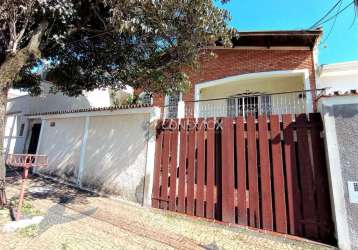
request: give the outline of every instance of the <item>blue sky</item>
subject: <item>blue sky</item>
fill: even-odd
[[[280,30],[303,29],[307,29],[323,16],[338,0],[232,0],[228,4],[224,4],[222,7],[230,11],[232,18],[231,25],[241,31],[266,30]],[[353,5],[337,17],[333,30],[327,40],[326,38],[333,24],[334,20],[327,23],[323,26],[324,32],[324,37],[325,43],[320,45],[319,56],[319,60],[320,64],[325,64],[348,61],[358,60],[358,16],[352,27],[352,25],[355,14]],[[353,1],[351,0],[343,0],[342,4],[342,8]],[[334,15],[337,12],[335,11],[330,15]]]

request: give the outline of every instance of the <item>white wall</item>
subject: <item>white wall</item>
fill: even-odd
[[[148,161],[148,140],[152,148],[156,146],[150,142],[154,135],[151,131],[150,125],[158,118],[160,113],[158,108],[141,108],[143,109],[119,110],[112,112],[94,112],[48,116],[43,116],[43,126],[38,153],[48,155],[49,159],[49,167],[39,170],[39,173],[56,177],[78,185],[79,187],[118,196],[124,199],[142,204],[150,202],[148,197],[152,176],[152,172],[154,156],[149,157]],[[51,128],[50,123],[56,123]],[[154,155],[154,150],[149,150]]]
[[[330,88],[330,91],[349,91],[353,89],[358,89],[358,61],[352,61],[354,62],[349,62],[333,64],[325,65],[321,66],[319,75],[319,79],[317,83],[317,88]]]
[[[28,113],[36,113],[51,112],[61,110],[81,109],[97,107],[106,107],[110,106],[110,97],[108,89],[100,90],[95,90],[91,92],[85,92],[83,96],[73,97],[69,97],[61,93],[53,94],[49,93],[50,89],[50,84],[44,81],[40,87],[44,90],[40,96],[32,97],[28,95],[13,98],[8,100],[7,109],[7,113],[21,112],[25,114]]]
[[[293,113],[300,113],[311,112],[313,108],[311,93],[305,92],[306,98],[301,98],[302,92],[310,89],[309,73],[307,68],[306,70],[282,71],[277,71],[256,73],[234,76],[201,83],[195,85],[195,100],[201,100],[220,99],[239,94],[250,93],[273,94],[271,97],[271,104],[265,107],[266,112],[271,109],[271,112],[276,114]],[[205,102],[205,101],[195,103],[195,115],[200,116],[226,116],[227,112],[227,107],[226,100],[218,100]],[[288,92],[283,95],[278,93]],[[192,109],[190,107],[185,110]],[[261,107],[254,107],[259,109]]]
[[[324,97],[319,100],[318,107],[323,119],[325,133],[325,137],[326,154],[330,188],[331,195],[332,207],[335,223],[339,249],[346,250],[358,249],[358,204],[350,201],[350,195],[348,191],[348,181],[358,181],[358,168],[356,163],[358,159],[358,96],[334,96],[332,97]]]
[[[51,112],[61,110],[83,109],[101,107],[107,107],[111,105],[110,100],[109,89],[100,90],[96,90],[89,92],[85,92],[83,96],[75,97],[69,97],[59,93],[55,95],[50,93],[50,83],[44,81],[41,85],[43,91],[40,96],[32,97],[21,92],[11,91],[15,93],[18,92],[18,96],[8,100],[6,111],[8,115],[6,126],[4,142],[4,149],[5,153],[23,153],[26,149],[26,143],[29,139],[31,129],[31,125],[25,116],[25,114]],[[17,122],[14,126],[21,126],[21,122],[25,124],[23,136],[18,136],[18,128],[15,127],[12,134],[10,134],[10,129],[13,125],[13,117],[17,117]],[[16,96],[12,94],[8,96]]]
[[[143,198],[143,187],[145,171],[147,143],[146,135],[148,130],[146,123],[149,119],[149,114],[134,114],[132,115],[125,115],[98,117],[91,117],[90,121],[83,174],[81,181],[83,186],[92,189],[96,189],[108,193],[119,195],[123,198],[141,203]]]
[[[91,107],[107,107],[111,105],[110,94],[108,89],[96,89],[96,90],[89,92],[85,92],[84,95],[88,102]]]
[[[76,182],[78,169],[80,160],[80,151],[82,143],[82,137],[85,119],[82,116],[77,118],[65,119],[53,119],[45,120],[42,124],[42,136],[38,152],[36,153],[44,154],[49,156],[49,167],[40,170],[40,172],[45,174],[62,178],[69,182],[74,183]]]
[[[288,77],[286,76],[280,77],[273,77],[250,79],[238,80],[215,86],[200,89],[200,99],[202,100],[218,98],[223,98],[231,96],[238,94],[247,93],[253,93],[257,92],[270,94],[271,93],[278,93],[292,91],[298,91],[305,90],[304,81],[303,76],[292,76]]]
[[[26,136],[25,137],[27,126],[27,121],[25,120],[21,114],[14,114],[6,117],[5,133],[4,140],[4,144],[3,149],[5,153],[5,158],[7,154],[18,153],[22,153],[24,147]],[[22,123],[24,126],[24,130],[22,136],[20,133]]]

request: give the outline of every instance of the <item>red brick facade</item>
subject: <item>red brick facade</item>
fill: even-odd
[[[314,66],[313,51],[309,50],[258,50],[250,49],[246,50],[240,49],[218,49],[214,51],[217,56],[201,63],[200,69],[194,72],[189,74],[191,82],[191,86],[188,92],[183,94],[183,101],[194,100],[194,88],[195,84],[204,82],[242,74],[286,70],[309,69],[311,89],[315,89],[315,71]],[[153,101],[155,106],[164,106],[164,97],[156,95]]]

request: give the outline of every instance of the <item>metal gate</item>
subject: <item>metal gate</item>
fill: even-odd
[[[334,228],[332,219],[322,131],[323,127],[320,114],[314,113],[308,116],[304,114],[296,115],[264,115],[232,118],[188,119],[159,121],[157,128],[156,143],[154,180],[152,196],[152,206],[191,215],[233,223],[281,233],[299,236],[328,243],[334,243]]]

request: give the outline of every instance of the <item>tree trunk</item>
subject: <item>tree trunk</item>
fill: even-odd
[[[35,58],[41,58],[41,53],[39,48],[42,37],[46,30],[48,26],[48,22],[42,22],[36,30],[33,35],[26,47],[18,51],[15,55],[11,55],[7,57],[0,67],[0,207],[6,205],[5,186],[5,180],[6,172],[4,154],[3,146],[5,127],[6,118],[6,114],[7,96],[9,87],[22,68],[28,61],[30,57]]]
[[[21,69],[26,63],[29,58],[28,48],[26,47],[18,52],[17,54],[6,59],[4,63],[0,67],[0,207],[4,207],[7,203],[5,189],[5,183],[6,169],[4,155],[4,136],[6,121],[6,116],[7,96],[9,87]]]
[[[0,93],[0,207],[1,207],[5,206],[7,202],[5,190],[5,179],[6,171],[4,159],[4,150],[3,146],[4,142],[3,140],[4,136],[4,132],[6,120],[6,110],[7,98],[8,90],[7,86],[1,86]]]

